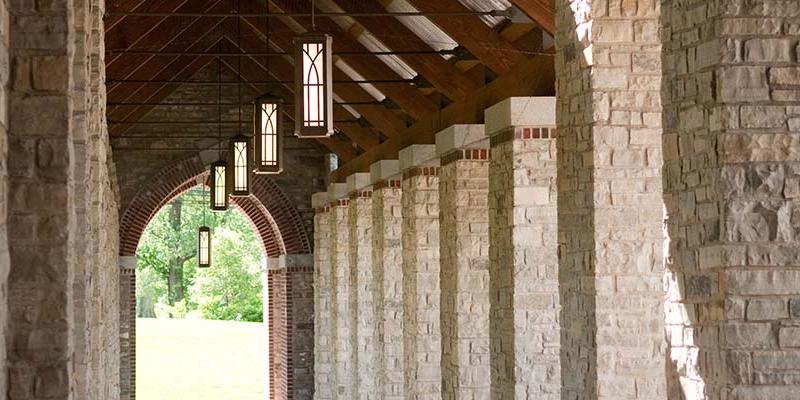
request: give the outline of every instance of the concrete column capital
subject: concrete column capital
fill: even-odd
[[[439,159],[436,153],[436,145],[430,144],[415,144],[402,149],[399,153],[399,162],[401,171],[405,171],[419,167],[435,167],[439,165]]]
[[[485,128],[486,136],[490,137],[503,132],[512,127],[524,126],[545,127],[556,127],[556,97],[511,97],[485,110]]]
[[[438,156],[443,156],[458,150],[486,149],[489,148],[489,142],[486,136],[485,127],[483,124],[471,124],[467,125],[454,125],[436,134],[436,151]]]
[[[399,160],[380,160],[380,161],[373,163],[370,168],[370,172],[371,184],[375,185],[380,182],[391,179],[400,175],[400,165]]]

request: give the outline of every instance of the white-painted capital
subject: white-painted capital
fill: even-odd
[[[329,205],[331,201],[328,192],[319,192],[312,195],[312,208],[316,209],[325,207]]]
[[[348,196],[347,183],[331,183],[328,188],[328,193],[330,202],[334,202],[334,201],[347,198]]]
[[[313,254],[284,254],[279,257],[278,261],[278,265],[280,268],[301,267],[311,267],[314,265]]]
[[[371,183],[374,184],[391,178],[400,174],[400,167],[399,160],[380,160],[380,161],[373,163],[370,168],[371,179]]]
[[[455,150],[466,149],[488,148],[489,144],[483,124],[472,124],[468,125],[454,125],[436,134],[436,145],[437,153],[440,157]]]
[[[485,114],[486,136],[492,136],[503,131],[510,127],[522,126],[545,127],[556,127],[556,97],[511,97],[485,110]]]
[[[401,172],[413,168],[427,166],[439,166],[439,159],[436,153],[436,145],[430,144],[417,144],[406,147],[399,152],[399,160]]]
[[[371,177],[370,173],[356,173],[347,177],[346,181],[347,185],[348,192],[350,193],[362,190],[370,186],[371,184]]]
[[[138,264],[138,260],[136,256],[120,256],[119,259],[119,264],[121,268],[134,269],[136,269]]]

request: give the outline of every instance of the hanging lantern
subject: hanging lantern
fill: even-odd
[[[283,143],[281,135],[282,128],[281,117],[281,100],[277,98],[269,96],[264,96],[256,100],[254,114],[254,137],[255,147],[254,151],[255,155],[254,171],[258,174],[278,174],[282,172],[282,149]]]
[[[227,162],[220,160],[211,165],[210,177],[211,201],[211,209],[215,211],[226,211],[228,208],[227,185]]]
[[[211,231],[209,227],[205,226],[199,228],[198,235],[198,268],[206,268],[210,267],[211,263]]]
[[[250,159],[249,138],[243,135],[237,135],[231,139],[230,143],[231,167],[229,171],[229,179],[232,190],[231,191],[231,196],[246,196],[250,194],[250,168],[251,164]]]
[[[332,75],[332,40],[329,35],[309,33],[300,36],[295,39],[295,105],[296,119],[295,135],[302,138],[327,137],[334,135],[333,118]]]

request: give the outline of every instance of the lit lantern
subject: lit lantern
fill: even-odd
[[[295,135],[302,138],[327,137],[334,135],[333,118],[332,73],[332,39],[329,35],[309,33],[300,36],[295,39],[295,105],[296,119]]]
[[[198,268],[206,268],[210,267],[211,263],[211,231],[209,227],[204,226],[199,228],[198,235]]]
[[[231,139],[230,145],[231,167],[229,171],[229,182],[232,188],[231,193],[232,196],[246,196],[250,194],[250,170],[251,164],[250,159],[249,138],[242,135],[237,135]]]
[[[227,163],[221,160],[211,164],[210,178],[211,200],[211,209],[215,211],[226,211],[228,208],[227,185]]]
[[[259,174],[278,174],[282,172],[282,142],[281,103],[280,99],[268,96],[264,96],[256,100],[255,104],[254,117],[255,160],[254,171]]]

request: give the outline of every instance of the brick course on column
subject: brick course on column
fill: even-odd
[[[736,399],[797,399],[800,385],[800,254],[797,243],[800,236],[800,72],[798,65],[800,37],[800,3],[793,1],[744,1],[686,2],[662,1],[664,132],[664,186],[669,242],[667,262],[667,329],[670,348],[668,374],[671,398]]]
[[[562,397],[574,399],[661,399],[666,397],[663,317],[663,209],[661,175],[662,157],[661,133],[659,1],[637,0],[617,2],[591,2],[584,0],[556,1],[556,43],[558,158],[559,283],[561,299]]]
[[[355,354],[352,345],[352,337],[355,332],[352,322],[352,315],[350,309],[351,294],[350,290],[351,268],[349,254],[349,235],[348,222],[350,202],[346,195],[346,184],[332,184],[329,193],[332,199],[330,217],[331,244],[332,294],[333,314],[334,371],[336,375],[336,391],[333,398],[340,399],[353,399],[355,395],[354,386],[355,366]]]
[[[405,399],[441,399],[441,353],[439,259],[439,229],[438,162],[435,158],[435,145],[415,145],[400,151],[400,164],[403,171],[402,190],[402,213],[403,217],[402,240],[404,321],[403,326]]]
[[[371,166],[373,189],[372,199],[373,205],[372,213],[373,227],[373,256],[375,287],[375,297],[377,319],[376,328],[378,340],[376,372],[380,398],[387,400],[401,400],[404,394],[403,323],[403,272],[401,240],[402,215],[399,164],[398,160],[383,160]]]
[[[136,350],[135,346],[136,338],[136,256],[128,256],[120,258],[120,274],[119,285],[120,327],[120,399],[125,400],[135,400],[135,374]]]
[[[352,335],[352,347],[355,353],[355,382],[356,398],[364,400],[380,399],[377,390],[376,376],[378,373],[376,359],[376,310],[374,302],[375,286],[372,247],[373,222],[372,217],[372,190],[370,186],[370,175],[366,173],[358,173],[347,178],[348,191],[350,195],[349,220],[349,251],[351,270],[351,322],[354,328],[354,335]]]
[[[443,399],[486,399],[490,398],[489,277],[489,223],[488,219],[489,151],[483,125],[457,125],[437,134],[437,152],[441,158],[441,166],[439,175],[440,231],[444,233],[440,238],[441,324],[442,345],[441,366]]]
[[[320,400],[328,400],[333,399],[335,382],[335,372],[333,364],[333,340],[332,335],[333,325],[332,314],[333,310],[332,297],[332,288],[330,210],[327,193],[314,194],[313,205],[316,210],[314,232],[314,391],[314,398]]]
[[[486,110],[486,133],[491,139],[490,187],[489,200],[491,300],[492,399],[521,399],[552,400],[561,398],[561,381],[557,238],[556,201],[557,197],[556,179],[555,98],[512,98]]]
[[[269,310],[268,322],[270,347],[269,362],[270,400],[280,400],[289,398],[289,389],[288,342],[287,295],[287,274],[285,269],[278,266],[275,259],[271,259],[273,265],[269,266],[267,279],[269,288],[268,304]]]

